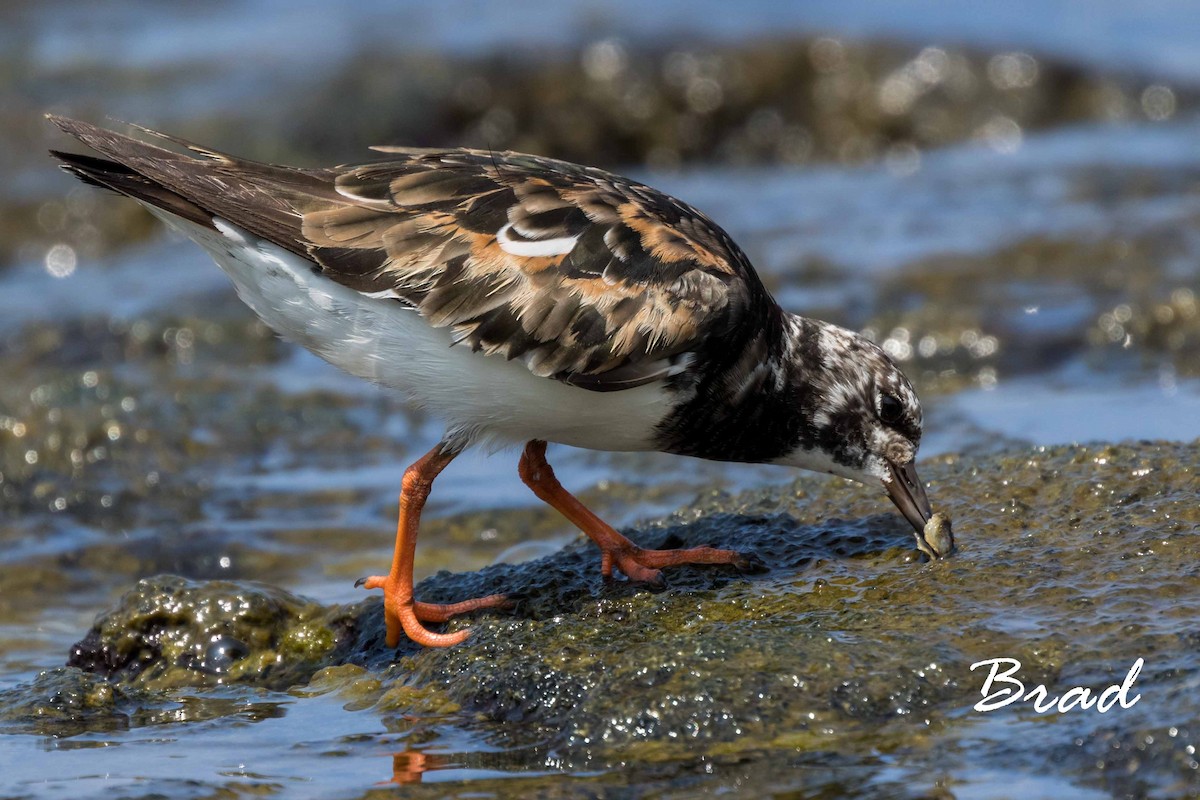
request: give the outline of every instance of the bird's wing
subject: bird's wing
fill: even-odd
[[[728,235],[698,211],[651,188],[601,170],[533,156],[482,151],[383,148],[393,159],[338,169],[334,184],[337,200],[316,200],[302,209],[302,235],[310,255],[335,281],[376,297],[394,297],[415,307],[434,326],[452,328],[457,341],[491,355],[523,361],[533,373],[596,390],[623,389],[666,377],[706,337],[722,335],[750,306],[750,295],[762,288],[747,260]]]
[[[415,308],[432,326],[450,328],[457,342],[496,357],[521,360],[533,373],[599,391],[620,390],[667,378],[687,365],[687,353],[729,341],[747,315],[761,313],[769,297],[747,259],[729,236],[699,211],[649,187],[601,170],[529,155],[460,149],[374,148],[388,154],[387,160],[327,169],[293,169],[244,160],[144,129],[190,151],[187,155],[75,120],[51,117],[56,124],[117,163],[58,152],[68,168],[80,176],[199,221],[211,213],[315,262],[329,278],[372,297],[397,299]]]

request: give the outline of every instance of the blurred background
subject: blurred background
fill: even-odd
[[[274,337],[244,308],[201,250],[167,235],[142,209],[58,173],[45,150],[74,147],[41,118],[48,111],[113,125],[134,121],[247,157],[302,166],[367,160],[367,144],[458,145],[533,152],[624,171],[700,207],[740,242],[784,307],[868,332],[903,366],[926,401],[925,457],[1026,445],[1155,438],[1190,441],[1200,435],[1200,36],[1200,5],[1191,0],[1030,0],[989,3],[912,0],[609,2],[448,2],[216,0],[204,2],[9,0],[0,5],[0,535],[0,687],[15,686],[61,658],[97,611],[144,574],[265,579],[328,602],[358,600],[352,581],[386,563],[401,469],[440,435],[437,423]],[[464,456],[438,485],[417,567],[465,569],[550,552],[575,534],[520,486],[512,454]],[[787,471],[563,451],[555,455],[563,481],[619,525],[680,507],[698,492],[790,480]]]
[[[176,293],[220,285],[213,270],[163,267],[153,285],[123,285],[103,275],[115,252],[159,239],[152,219],[132,203],[113,202],[48,170],[44,149],[65,144],[40,118],[47,111],[150,125],[252,158],[299,164],[343,163],[369,157],[367,144],[460,145],[535,152],[631,172],[705,209],[740,241],[786,306],[871,332],[918,380],[926,394],[1002,387],[1032,375],[1082,385],[1099,378],[1107,388],[1146,380],[1168,389],[1197,370],[1193,278],[1196,196],[1194,151],[1200,12],[1191,2],[978,4],[833,2],[723,4],[558,3],[360,3],[332,12],[317,4],[260,1],[209,4],[10,2],[0,12],[4,79],[0,261],[7,270],[2,322],[8,330],[42,318],[179,306]],[[985,428],[1038,440],[1153,435],[1161,430],[1103,427],[1127,417],[1091,407],[1088,396],[1055,397],[1073,411],[1025,429],[990,397],[953,404]],[[47,296],[90,298],[83,305],[29,301]],[[170,247],[165,258],[199,262]]]

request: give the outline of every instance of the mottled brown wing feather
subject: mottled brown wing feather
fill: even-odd
[[[676,360],[710,336],[719,336],[749,307],[749,295],[762,288],[743,254],[722,230],[695,209],[648,187],[600,170],[527,155],[464,150],[438,151],[380,148],[396,157],[391,161],[341,168],[335,182],[337,201],[314,198],[302,209],[302,238],[310,243],[310,253],[330,277],[361,292],[394,296],[416,307],[432,325],[452,328],[457,340],[485,353],[523,361],[533,373],[597,390],[622,389],[665,377]]]
[[[65,157],[68,167],[90,179],[202,222],[206,213],[220,217],[293,252],[313,259],[330,278],[358,291],[411,304],[434,326],[451,328],[458,342],[495,356],[522,360],[532,372],[595,390],[618,390],[657,380],[682,367],[686,353],[715,346],[739,347],[728,335],[748,313],[761,313],[769,298],[744,255],[721,229],[698,211],[651,188],[601,170],[529,155],[467,150],[376,149],[392,156],[386,161],[327,169],[295,169],[243,160],[152,131],[145,131],[189,152],[179,153],[83,122],[51,116],[53,123],[114,161],[117,169],[91,157]]]

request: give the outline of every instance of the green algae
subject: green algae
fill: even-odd
[[[596,551],[584,541],[533,563],[491,566],[474,573],[440,573],[417,586],[418,597],[436,602],[507,590],[516,602],[512,610],[453,621],[450,628],[471,627],[468,642],[450,649],[384,648],[379,600],[326,610],[268,587],[242,582],[144,581],[120,606],[103,615],[72,661],[110,676],[116,687],[153,688],[235,682],[314,693],[341,692],[353,708],[371,708],[398,731],[445,717],[476,730],[526,768],[552,755],[557,765],[583,771],[622,761],[644,768],[694,759],[818,759],[831,752],[866,759],[875,754],[941,770],[968,769],[968,751],[984,751],[1023,770],[1052,770],[1076,783],[1141,791],[1148,787],[1197,784],[1187,678],[1195,669],[1200,551],[1197,456],[1191,444],[1138,443],[1092,447],[1035,448],[976,458],[944,457],[923,465],[934,507],[956,519],[959,551],[949,559],[929,563],[912,548],[908,527],[870,487],[805,477],[788,486],[733,496],[717,494],[630,535],[649,547],[707,544],[754,551],[772,567],[764,575],[743,575],[730,568],[682,567],[670,571],[665,592],[600,579]],[[1021,660],[1023,680],[1061,687],[1117,683],[1136,658],[1145,658],[1140,703],[1122,712],[1121,723],[1084,711],[1045,718],[1024,710],[987,718],[969,709],[982,697],[971,663],[1000,656]],[[978,731],[980,722],[1020,728],[1036,720],[1073,746],[1042,753]],[[205,647],[235,639],[245,646],[220,670],[197,656]],[[313,646],[287,648],[298,637]]]
[[[144,715],[139,721],[136,717],[149,695],[142,690],[117,684],[100,676],[69,668],[60,668],[43,672],[30,684],[0,693],[0,730],[7,732],[32,732],[42,735],[69,736],[85,732],[127,729],[136,724],[148,724],[150,720]]]
[[[88,636],[74,647],[68,663],[131,685],[155,689],[242,683],[282,689],[308,679],[314,672],[338,658],[346,660],[356,629],[354,618],[338,607],[326,609],[276,588],[250,582],[213,581],[200,583],[169,576],[140,581],[115,608],[100,616]]]
[[[112,737],[124,731],[182,724],[196,724],[218,719],[252,721],[279,716],[283,698],[256,688],[211,689],[202,693],[183,690],[165,691],[113,680],[72,667],[45,670],[28,683],[0,692],[0,733],[36,735],[60,742],[73,742],[76,747],[106,747]]]

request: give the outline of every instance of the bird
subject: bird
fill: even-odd
[[[605,579],[617,571],[633,582],[658,582],[663,569],[683,564],[726,564],[748,570],[760,565],[754,556],[712,547],[655,550],[641,547],[611,527],[562,486],[546,458],[547,442],[602,451],[655,451],[719,461],[783,465],[826,473],[881,487],[915,531],[917,549],[936,559],[953,550],[953,537],[924,535],[933,511],[914,465],[924,426],[920,401],[908,378],[881,348],[860,333],[782,310],[732,237],[701,211],[643,183],[597,168],[535,155],[479,149],[377,146],[375,159],[329,168],[292,168],[243,159],[138,125],[133,136],[58,115],[47,119],[99,155],[50,151],[64,169],[84,181],[131,198],[204,248],[232,281],[238,295],[273,331],[354,375],[393,390],[446,423],[442,439],[403,472],[393,560],[389,572],[358,581],[366,589],[382,589],[387,646],[396,647],[403,636],[425,647],[458,645],[472,629],[438,632],[431,628],[458,615],[508,604],[502,593],[442,605],[414,599],[413,566],[421,514],[435,478],[468,446],[522,447],[517,470],[526,486],[596,542]]]

